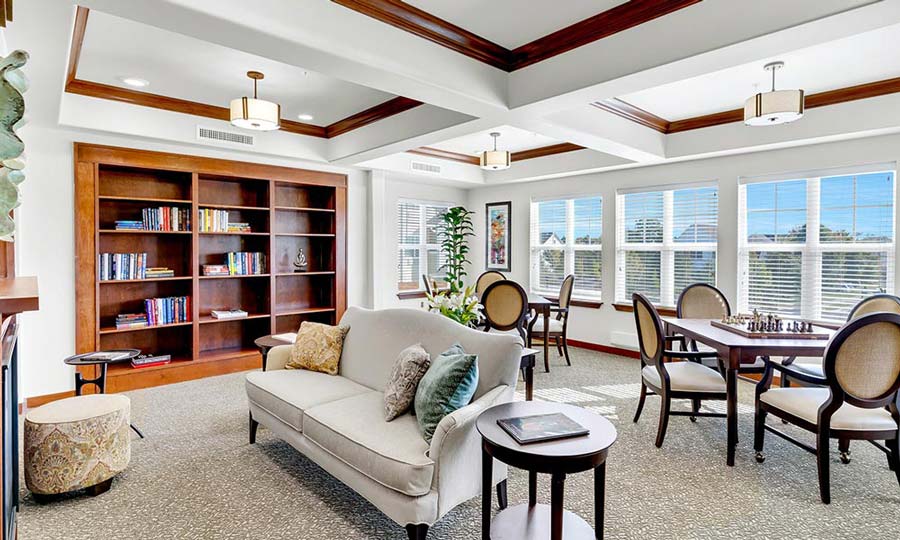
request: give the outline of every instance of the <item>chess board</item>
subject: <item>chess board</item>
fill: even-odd
[[[831,333],[827,328],[813,325],[813,332],[795,332],[785,329],[781,331],[752,331],[747,330],[746,322],[731,324],[720,322],[722,321],[712,320],[711,325],[748,338],[771,339],[805,339],[826,340],[831,337]]]

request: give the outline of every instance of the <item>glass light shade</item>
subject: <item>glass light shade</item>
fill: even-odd
[[[511,163],[511,152],[494,150],[492,151],[485,151],[480,154],[480,168],[488,170],[503,170],[509,168]]]
[[[276,130],[280,128],[280,105],[263,100],[246,97],[234,99],[230,103],[230,118],[231,124],[241,128],[260,131],[265,131]]]
[[[751,126],[761,126],[781,124],[797,120],[804,115],[804,90],[782,90],[756,94],[745,102],[744,111],[744,124]]]

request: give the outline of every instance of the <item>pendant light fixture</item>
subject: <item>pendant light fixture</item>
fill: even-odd
[[[511,162],[511,156],[510,152],[497,150],[497,139],[501,134],[498,132],[493,132],[489,134],[493,139],[493,150],[487,150],[482,152],[480,156],[480,168],[487,170],[500,170],[509,169]]]
[[[253,80],[253,98],[245,97],[233,99],[230,103],[230,120],[232,125],[249,130],[266,131],[276,130],[280,128],[280,105],[275,103],[263,100],[257,98],[257,82],[264,78],[264,74],[257,71],[248,71],[247,76]]]
[[[764,69],[772,73],[772,91],[759,93],[746,100],[744,108],[744,124],[751,126],[764,126],[788,123],[800,119],[804,113],[804,90],[775,90],[775,72],[784,67],[784,62],[778,61],[764,65]]]

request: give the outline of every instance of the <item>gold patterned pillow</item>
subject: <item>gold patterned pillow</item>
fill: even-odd
[[[339,370],[343,341],[349,328],[345,326],[333,326],[304,320],[299,328],[290,359],[285,366],[286,369],[303,369],[337,375]]]

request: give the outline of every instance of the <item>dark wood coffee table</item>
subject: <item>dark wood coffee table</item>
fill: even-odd
[[[504,404],[493,407],[482,413],[475,424],[482,437],[483,475],[482,540],[534,540],[541,539],[562,540],[564,529],[566,539],[603,539],[606,461],[608,450],[617,438],[616,429],[607,419],[580,407],[563,404],[530,401]],[[550,413],[563,413],[591,431],[588,436],[524,445],[520,445],[497,424],[498,419]],[[527,504],[522,504],[504,509],[491,521],[493,458],[510,466],[529,471],[529,499]],[[566,475],[585,471],[594,470],[595,530],[580,516],[563,510],[563,496]],[[551,502],[550,506],[537,504],[537,473],[551,474]]]

